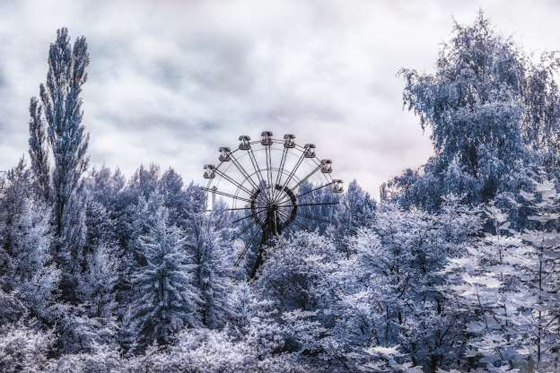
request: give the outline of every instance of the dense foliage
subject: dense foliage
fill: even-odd
[[[549,172],[557,172],[560,147],[559,137],[560,125],[560,96],[555,78],[560,61],[555,53],[544,53],[537,63],[512,41],[494,32],[488,20],[481,12],[472,26],[455,25],[453,37],[441,50],[435,74],[421,73],[413,69],[402,69],[399,74],[405,78],[404,104],[418,116],[423,129],[429,128],[435,153],[419,171],[408,170],[386,183],[383,197],[400,202],[405,207],[415,205],[434,212],[440,207],[443,196],[451,192],[465,195],[469,203],[488,203],[503,193],[516,193],[530,186],[531,175],[535,168],[542,167]]]
[[[472,26],[455,25],[452,41],[444,45],[434,75],[405,69],[404,103],[420,117],[421,125],[431,131],[435,154],[420,171],[409,170],[385,184],[379,204],[355,182],[351,182],[338,207],[318,212],[316,224],[284,234],[269,250],[257,279],[250,282],[243,266],[232,266],[241,247],[232,224],[235,214],[205,214],[205,194],[196,184],[186,185],[173,169],[162,172],[158,166],[140,167],[129,179],[107,167],[88,171],[87,144],[80,95],[89,61],[86,40],[80,37],[72,46],[66,29],[60,30],[49,50],[47,83],[40,86],[40,100],[30,99],[30,164],[24,160],[0,177],[0,372],[345,372],[560,371],[560,197],[557,172],[558,158],[559,93],[554,78],[558,63],[554,54],[546,54],[537,64],[512,41],[497,34],[481,13]],[[306,197],[319,201],[326,197],[322,190]]]

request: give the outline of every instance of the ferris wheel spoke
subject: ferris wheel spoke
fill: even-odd
[[[262,207],[257,209],[261,210],[243,217],[231,222],[233,224],[244,220],[248,218],[254,217],[261,213],[266,212],[266,207]]]
[[[220,191],[216,189],[207,188],[203,188],[205,191],[216,194],[226,197],[233,198],[231,199],[243,201],[249,203],[251,203],[251,200],[241,197],[228,193]],[[233,210],[231,209],[225,209],[228,210]]]
[[[248,189],[225,173],[218,169],[216,169],[215,172],[219,175],[223,177],[223,178],[239,188],[240,189],[247,193],[250,196],[254,193]]]
[[[290,189],[292,192],[298,188],[300,186],[308,179],[312,176],[320,169],[321,169],[321,165],[318,165],[317,167],[312,170],[314,171],[312,171],[298,182],[294,187],[290,188]]]
[[[252,178],[239,161],[231,152],[230,155],[232,161],[237,168],[242,174],[245,178],[245,179],[249,181],[253,187],[257,190],[259,189],[258,185],[256,184]]]
[[[302,179],[298,181],[298,183],[290,189],[290,191],[294,191],[308,179],[314,174],[321,168],[321,165],[318,165],[317,167]],[[284,201],[288,198],[288,194],[285,194],[283,197],[278,203],[282,203]],[[299,169],[299,164],[298,163],[296,168],[293,170],[294,174],[298,167]],[[304,154],[302,154],[302,157],[304,157]]]
[[[262,185],[267,183],[264,180],[260,167],[254,153],[251,146],[248,149],[249,157],[259,181],[259,186],[258,190],[262,190]],[[267,202],[271,202],[270,201],[267,197]]]
[[[246,255],[249,249],[255,242],[258,238],[258,236],[260,232],[258,229],[257,231],[252,237],[248,243],[245,243],[245,246],[241,252],[238,256],[235,263],[234,262],[234,267],[238,267],[242,260]]]
[[[249,207],[241,207],[239,208],[233,208],[215,209],[209,209],[202,211],[205,212],[224,212],[244,210],[250,210],[253,208]]]
[[[290,205],[288,206],[278,206],[278,211],[289,215],[289,213],[292,209],[294,207]]]
[[[254,226],[254,224],[250,224],[252,223],[248,224],[232,239],[235,240],[240,239],[243,235],[245,233],[252,227]]]
[[[281,161],[278,169],[276,178],[275,185],[279,185],[281,180],[289,148],[288,147],[284,147],[282,154]],[[282,194],[282,190],[276,190],[276,188],[273,189],[274,195],[273,194],[274,197],[273,199],[276,203],[278,200],[278,196],[279,198]]]
[[[244,257],[245,256],[248,249],[248,246],[245,246],[242,250],[242,251],[238,256],[234,264],[234,268],[237,268]]]
[[[267,193],[270,201],[274,200],[273,199],[273,193],[274,189],[272,185],[272,162],[271,147],[269,146],[265,146],[266,167],[267,173],[267,180],[268,184]]]
[[[250,246],[247,243],[239,254],[234,264],[234,267],[238,267],[242,260],[245,256]]]
[[[334,202],[325,202],[309,203],[297,204],[298,207],[309,206],[316,206],[333,205],[337,205],[341,203],[336,201]],[[279,207],[288,207],[291,205],[279,205]]]
[[[295,195],[296,200],[303,196],[307,195],[316,191],[332,185],[334,184],[334,181],[328,183],[315,188],[306,192],[299,194],[296,197]],[[286,201],[286,196],[285,196],[279,200],[278,203],[282,203],[282,202]]]
[[[294,167],[290,172],[287,178],[282,185],[281,190],[284,190],[289,183],[292,179],[303,161],[305,158],[305,153],[302,152],[302,153],[299,158]]]
[[[288,223],[287,224],[286,227],[289,227],[292,222],[295,222],[295,219],[291,220],[291,215],[289,212],[285,211],[283,211],[279,210],[279,212],[282,216],[284,220],[283,223],[284,224]]]
[[[280,214],[285,221],[284,222],[289,220],[289,213],[286,211],[284,211],[280,209],[277,210],[278,214]]]
[[[329,186],[333,184],[334,184],[334,182],[330,182],[330,183],[325,184],[315,188],[311,190],[300,194],[296,196],[296,200],[297,199],[301,197],[314,192],[321,189]]]

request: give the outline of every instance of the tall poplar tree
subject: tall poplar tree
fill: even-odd
[[[85,233],[83,207],[83,199],[80,195],[82,188],[82,177],[88,166],[87,150],[89,137],[82,122],[83,116],[81,93],[83,84],[87,81],[86,68],[89,62],[86,39],[82,37],[77,38],[72,46],[66,27],[57,31],[56,41],[50,45],[48,59],[48,70],[46,84],[40,84],[40,103],[35,97],[30,100],[30,155],[33,172],[38,191],[53,205],[53,219],[55,238],[55,254],[57,262],[68,270],[75,266],[79,246]],[[64,282],[64,298],[72,297],[72,285]]]

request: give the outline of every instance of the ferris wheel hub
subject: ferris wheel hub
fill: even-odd
[[[253,219],[258,225],[264,228],[270,223],[270,218],[269,214],[274,214],[276,227],[278,232],[289,226],[297,216],[297,198],[291,189],[275,183],[274,188],[264,186],[254,191],[250,199],[250,206]]]

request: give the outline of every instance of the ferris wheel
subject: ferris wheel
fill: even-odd
[[[240,136],[238,146],[233,150],[229,147],[220,147],[217,165],[208,164],[204,166],[204,178],[208,180],[205,190],[210,211],[229,211],[239,216],[231,222],[239,225],[239,236],[244,242],[244,247],[238,255],[235,265],[239,265],[251,247],[256,247],[255,257],[250,266],[250,276],[254,279],[263,260],[264,251],[274,238],[295,227],[305,228],[305,220],[322,220],[318,215],[318,210],[334,206],[340,203],[336,195],[343,192],[343,181],[332,177],[333,168],[331,159],[321,159],[317,157],[315,144],[308,143],[303,146],[297,145],[294,134],[285,134],[282,139],[274,139],[271,131],[263,131],[260,140],[253,140],[247,135]],[[318,200],[309,197],[321,192],[322,199]]]

